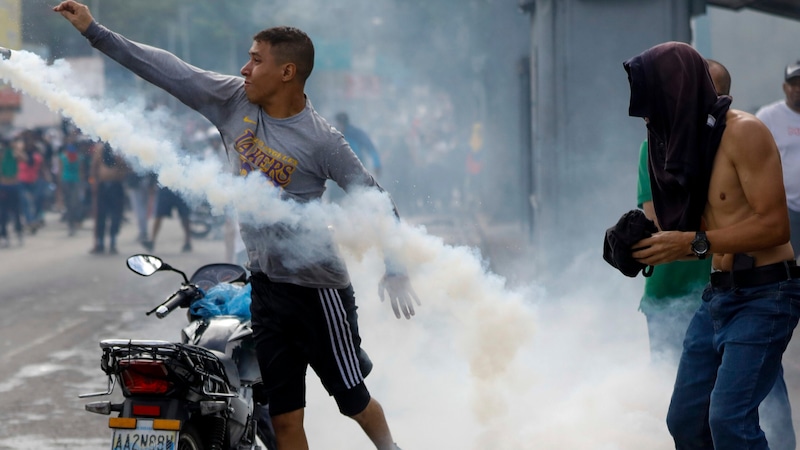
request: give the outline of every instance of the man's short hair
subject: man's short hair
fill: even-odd
[[[712,81],[714,85],[718,95],[730,95],[731,85],[731,76],[729,72],[725,66],[719,62],[715,60],[711,59],[706,59],[709,66],[709,72],[713,66],[720,70],[720,76],[717,80],[712,77]]]
[[[295,64],[298,78],[304,83],[308,78],[313,70],[315,53],[313,43],[306,33],[296,28],[287,26],[279,26],[262,30],[253,37],[254,41],[269,43],[271,47],[272,54],[278,64],[291,63]]]

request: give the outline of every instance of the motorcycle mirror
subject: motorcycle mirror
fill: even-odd
[[[161,269],[164,265],[163,261],[159,258],[152,255],[138,254],[129,257],[126,262],[129,269],[138,274],[144,276],[149,276]]]
[[[129,257],[126,261],[128,268],[139,275],[145,276],[149,276],[158,271],[172,271],[181,275],[184,279],[184,283],[188,283],[189,281],[185,273],[172,267],[157,256],[144,254],[138,254]]]

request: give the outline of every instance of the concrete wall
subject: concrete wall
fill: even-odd
[[[639,147],[645,136],[644,122],[628,116],[629,88],[626,74],[622,66],[623,61],[658,43],[671,40],[690,41],[689,3],[670,0],[538,0],[531,12],[531,64],[533,108],[533,159],[531,171],[534,181],[533,211],[534,221],[532,241],[540,264],[552,269],[571,262],[579,253],[590,252],[593,258],[602,251],[604,230],[615,223],[622,213],[636,206],[636,174]]]
[[[783,72],[786,65],[800,59],[800,21],[785,18],[745,9],[738,11],[709,7],[705,25],[701,22],[708,30],[697,34],[699,40],[705,38],[709,42],[698,42],[698,47],[709,50],[707,56],[718,60],[727,66],[732,76],[732,92],[735,108],[753,112],[762,105],[785,97],[781,88],[783,81]]]

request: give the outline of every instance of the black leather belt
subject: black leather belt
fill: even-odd
[[[794,260],[791,260],[748,269],[726,272],[712,272],[710,278],[710,282],[712,286],[717,288],[750,287],[774,283],[791,279],[800,278],[800,268]]]

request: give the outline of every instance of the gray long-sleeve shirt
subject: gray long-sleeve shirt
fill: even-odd
[[[243,175],[256,171],[282,190],[283,196],[301,202],[319,200],[325,189],[325,181],[330,178],[346,190],[353,185],[380,187],[354,154],[343,136],[315,111],[308,99],[302,112],[289,118],[277,119],[269,116],[257,105],[249,102],[244,91],[243,78],[202,70],[163,50],[131,41],[95,22],[83,33],[91,45],[147,81],[163,89],[210,120],[218,129],[224,141],[229,160],[238,174]],[[265,272],[273,281],[291,283],[313,288],[343,288],[349,284],[349,275],[324,224],[306,222],[299,225],[276,224],[266,225],[241,223],[242,237],[248,253],[250,270]],[[259,192],[244,192],[240,195],[267,195]]]

